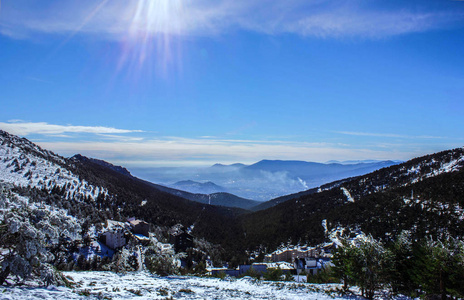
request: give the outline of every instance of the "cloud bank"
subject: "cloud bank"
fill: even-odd
[[[0,122],[0,128],[13,134],[25,136],[33,134],[50,135],[61,135],[67,133],[81,133],[104,134],[118,134],[138,132],[143,132],[140,130],[130,130],[99,126],[83,126],[63,125],[59,125],[49,124],[45,122],[26,122],[19,120],[12,120],[9,122]]]
[[[327,161],[335,157],[343,160],[366,159],[373,159],[410,158],[411,152],[393,152],[388,150],[382,151],[377,150],[342,147],[331,144],[292,142],[283,143],[278,141],[265,142],[259,141],[207,140],[203,139],[152,139],[138,142],[39,142],[39,145],[64,155],[70,156],[76,153],[81,153],[88,156],[106,159],[129,166],[143,167],[169,165],[175,166],[198,165],[210,165],[218,162],[223,163],[252,163],[264,159],[298,160],[317,161]]]
[[[13,134],[27,137],[41,146],[68,157],[78,153],[91,157],[102,159],[128,167],[141,167],[211,165],[215,163],[253,163],[263,159],[296,160],[323,162],[335,159],[340,160],[362,160],[371,159],[382,160],[395,159],[404,160],[430,152],[430,149],[423,149],[412,141],[399,144],[369,143],[360,143],[355,140],[349,143],[342,144],[338,143],[270,140],[243,140],[204,136],[195,138],[191,138],[167,136],[154,136],[154,133],[141,130],[131,130],[100,126],[82,126],[49,124],[44,122],[27,122],[19,120],[12,120],[8,122],[0,122],[0,128]],[[365,135],[366,133],[339,132],[345,135]],[[396,138],[399,136],[392,134],[387,137]],[[408,140],[415,140],[408,136]]]

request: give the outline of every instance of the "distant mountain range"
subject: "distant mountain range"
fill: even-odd
[[[265,201],[278,197],[303,191],[328,183],[350,177],[362,175],[382,168],[397,164],[399,161],[379,161],[359,162],[347,164],[335,163],[326,164],[320,163],[301,161],[263,160],[251,165],[237,164],[226,165],[218,164],[204,168],[170,168],[136,169],[132,170],[135,175],[155,183],[194,193],[210,194],[216,192],[228,192],[243,198]]]

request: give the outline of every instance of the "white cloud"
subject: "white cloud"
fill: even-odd
[[[265,159],[299,160],[316,161],[324,162],[336,158],[342,160],[369,159],[404,159],[411,158],[411,152],[396,152],[391,149],[377,150],[341,147],[333,144],[317,143],[270,141],[235,140],[171,138],[164,139],[156,139],[134,142],[39,142],[40,145],[63,155],[68,156],[78,153],[107,160],[129,166],[148,166],[194,164],[228,163],[235,162],[250,163]]]
[[[81,133],[104,134],[122,134],[126,133],[143,132],[140,130],[133,130],[119,129],[110,127],[96,126],[83,126],[63,125],[59,125],[49,124],[45,122],[27,122],[19,120],[12,120],[7,123],[4,122],[0,122],[0,128],[13,134],[18,135],[25,136],[33,134],[38,134],[59,136],[65,133]]]
[[[396,7],[383,7],[382,1],[348,1],[292,0],[282,1],[260,0],[239,1],[235,0],[139,0],[135,1],[117,0],[92,1],[88,0],[75,1],[63,0],[44,5],[30,5],[30,1],[17,0],[3,5],[1,15],[0,31],[5,35],[22,37],[27,36],[33,37],[33,33],[72,34],[79,32],[104,35],[111,38],[124,39],[130,36],[146,40],[151,35],[161,34],[178,35],[212,35],[235,29],[242,29],[271,34],[292,33],[309,36],[328,37],[353,36],[374,37],[382,37],[414,32],[419,32],[441,27],[462,21],[463,12],[444,5],[440,8],[420,6],[401,1]]]
[[[299,160],[324,162],[330,160],[356,160],[375,159],[380,160],[395,159],[406,160],[431,151],[422,145],[404,144],[392,144],[384,145],[384,142],[362,144],[354,142],[350,144],[280,140],[260,140],[230,139],[208,136],[197,138],[189,138],[172,136],[154,138],[150,133],[139,130],[116,129],[111,127],[95,126],[55,125],[44,122],[28,122],[20,120],[12,120],[6,123],[0,121],[0,128],[14,134],[25,136],[34,134],[44,136],[31,140],[46,148],[65,156],[71,156],[78,153],[88,156],[102,159],[129,167],[156,166],[209,165],[215,163],[252,163],[264,159]],[[399,137],[407,137],[394,134],[382,134],[359,132],[337,132],[341,134],[360,136]],[[85,136],[79,133],[91,134]],[[142,133],[143,137],[136,133]]]
[[[364,132],[342,131],[337,131],[334,133],[344,134],[342,135],[361,136],[377,137],[390,138],[411,139],[445,139],[448,137],[440,136],[435,136],[423,135],[417,136],[400,134],[388,133],[378,133]]]

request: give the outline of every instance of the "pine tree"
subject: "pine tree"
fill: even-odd
[[[435,241],[430,239],[422,243],[415,253],[416,259],[415,271],[412,279],[419,285],[421,290],[430,295],[440,295],[442,299],[446,299],[449,294],[455,297],[464,297],[464,242],[449,237],[443,241]]]
[[[417,255],[416,246],[412,241],[411,233],[408,231],[403,231],[390,246],[390,250],[392,254],[391,265],[392,269],[388,276],[388,281],[390,282],[393,294],[397,294],[399,293],[415,297],[416,290],[418,289],[418,285],[413,281],[413,274],[415,267],[415,252]]]

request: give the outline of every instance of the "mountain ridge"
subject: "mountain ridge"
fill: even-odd
[[[156,226],[171,226],[179,224],[192,228],[192,234],[223,247],[226,260],[235,257],[234,262],[242,262],[247,259],[246,251],[272,251],[283,243],[318,244],[326,239],[323,220],[329,230],[340,228],[358,228],[378,239],[390,239],[407,229],[417,238],[423,238],[428,235],[439,235],[446,232],[458,237],[464,237],[464,148],[458,148],[418,157],[400,164],[386,167],[365,175],[345,179],[285,197],[275,202],[273,206],[254,212],[194,202],[159,189],[156,185],[139,179],[99,161],[78,156],[73,159],[63,158],[28,141],[1,131],[0,136],[0,179],[15,186],[15,192],[36,197],[69,209],[87,225],[106,219],[122,220],[130,216],[136,216]]]

